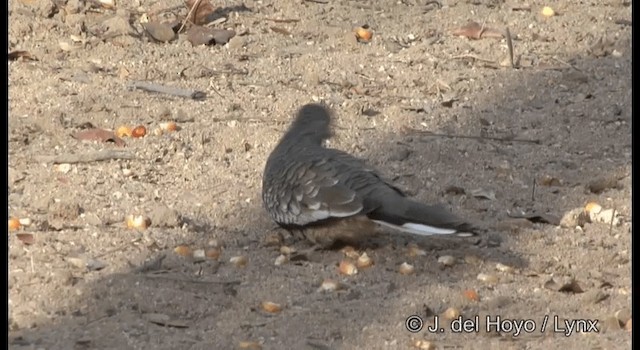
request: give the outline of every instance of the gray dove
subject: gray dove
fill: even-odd
[[[409,198],[399,189],[385,179],[361,160],[342,151],[323,147],[324,142],[332,136],[331,125],[331,114],[328,108],[320,104],[307,104],[299,109],[295,119],[268,158],[263,175],[262,193],[263,205],[273,221],[291,232],[300,232],[315,245],[327,248],[337,242],[354,243],[372,234],[376,234],[377,224],[387,226],[407,233],[424,236],[433,235],[448,235],[471,236],[476,234],[476,227],[439,206],[422,204]]]

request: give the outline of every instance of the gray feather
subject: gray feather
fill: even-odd
[[[324,106],[313,104],[302,106],[294,121],[268,158],[263,177],[263,200],[265,208],[273,220],[281,225],[303,226],[320,222],[332,218],[344,218],[363,214],[376,222],[415,234],[448,234],[475,230],[470,224],[441,207],[427,205],[411,200],[400,190],[384,179],[373,169],[365,165],[363,161],[341,151],[322,147],[322,142],[331,136],[330,126],[331,122],[330,113]]]

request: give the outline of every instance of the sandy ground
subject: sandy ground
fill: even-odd
[[[213,27],[233,29],[237,34],[227,45],[192,46],[184,34],[169,43],[156,43],[143,33],[140,18],[166,8],[183,17],[187,12],[181,1],[120,1],[114,10],[98,9],[83,1],[14,0],[10,2],[9,51],[24,50],[31,56],[9,61],[9,214],[32,222],[9,233],[9,345],[16,349],[499,349],[621,349],[630,347],[631,287],[631,3],[623,1],[503,1],[443,0],[442,7],[422,1],[222,1],[214,17],[228,20]],[[293,255],[281,265],[274,264],[283,249],[308,249],[308,244],[283,234],[281,242],[260,203],[261,176],[265,160],[300,105],[321,100],[331,105],[336,114],[336,135],[330,145],[362,157],[418,200],[443,203],[460,214],[493,228],[480,239],[423,238],[388,232],[375,242],[354,248],[372,258],[374,265],[351,276],[339,274],[337,264],[348,257],[339,249],[302,256]],[[127,145],[74,139],[71,135],[90,126],[114,130],[122,125],[144,125],[149,132],[144,138],[122,138]],[[516,68],[510,67],[507,40],[484,36],[479,41],[454,35],[450,32],[472,20],[484,25],[483,29],[511,30]],[[615,222],[575,223],[556,219],[591,202],[619,213]],[[196,100],[126,88],[134,80],[206,92],[206,99]],[[134,158],[72,163],[57,156],[84,156],[100,150],[126,152]],[[126,228],[127,215],[147,215],[153,224],[145,231]],[[370,43],[357,43],[351,28],[368,23],[374,34]],[[179,245],[220,255],[202,259],[174,252]],[[156,136],[152,130],[173,119],[181,130]],[[446,317],[460,314],[467,323],[465,332],[458,332]],[[340,283],[340,291],[317,291],[326,278]],[[283,310],[270,314],[261,307],[264,300],[279,304]],[[423,330],[408,332],[405,321],[412,316],[410,327],[423,320]],[[407,276],[397,271],[405,261],[416,269]],[[248,258],[245,267],[229,262],[237,255]],[[557,16],[543,17],[540,10],[548,4]],[[500,316],[502,329],[486,331]],[[436,317],[443,332],[429,332]],[[532,220],[512,218],[524,212]]]

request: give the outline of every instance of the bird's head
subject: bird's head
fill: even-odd
[[[293,122],[289,128],[286,137],[291,137],[299,140],[300,141],[308,141],[320,145],[324,141],[328,139],[332,136],[331,125],[331,113],[328,107],[321,104],[306,104],[299,109]]]

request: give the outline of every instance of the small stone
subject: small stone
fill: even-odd
[[[477,279],[487,284],[491,284],[489,285],[496,284],[499,280],[500,279],[496,276],[491,274],[480,273],[479,275],[478,273]]]
[[[512,273],[514,272],[514,268],[510,266],[502,264],[503,263],[497,263],[496,265],[496,269],[501,272],[508,273]]]
[[[129,16],[124,16],[126,14],[122,14],[123,16],[117,15],[113,17],[107,19],[101,23],[101,26],[107,30],[103,34],[104,37],[109,38],[113,38],[117,36],[126,35],[126,36],[135,35],[136,33],[135,29],[131,26],[127,18]]]
[[[194,262],[201,262],[206,260],[206,254],[204,249],[197,249],[193,251],[193,258]]]
[[[274,265],[279,266],[285,264],[288,260],[288,259],[285,255],[281,254],[275,259]]]
[[[239,350],[240,349],[255,350],[261,350],[262,348],[261,344],[251,341],[240,341],[238,345]]]
[[[347,260],[342,260],[339,264],[338,269],[341,274],[349,276],[354,275],[358,273],[358,270],[356,266],[351,262]]]
[[[318,289],[318,292],[330,292],[338,290],[343,288],[343,286],[338,282],[334,280],[330,279],[325,279],[322,283]]]
[[[631,313],[629,309],[623,309],[615,312],[614,316],[619,320],[621,324],[625,324],[626,325],[631,319]]]
[[[399,267],[399,273],[405,275],[413,274],[415,270],[414,266],[405,262],[403,262]]]
[[[612,209],[606,209],[608,210],[603,210],[598,213],[594,215],[594,222],[598,222],[612,225],[616,227],[621,225],[622,221],[620,217],[617,212]]]
[[[425,340],[418,339],[413,342],[413,347],[422,350],[433,350],[437,349],[436,345],[433,342]]]
[[[464,259],[466,264],[473,265],[480,265],[482,261],[478,256],[474,255],[466,255]]]
[[[608,316],[600,321],[600,331],[603,332],[610,332],[617,331],[621,329],[621,325],[619,319],[614,316]]]
[[[560,221],[560,226],[565,228],[569,228],[582,227],[589,221],[589,215],[585,212],[583,208],[577,208],[572,210],[571,210],[564,215]]]
[[[490,309],[499,309],[511,304],[512,301],[510,297],[506,296],[497,296],[492,298],[487,301],[487,307]]]
[[[182,221],[177,211],[168,207],[167,205],[159,204],[152,209],[149,215],[149,217],[155,228],[156,227],[177,227],[181,225]]]
[[[90,259],[86,261],[86,268],[90,271],[97,271],[102,269],[106,267],[107,264],[104,262],[100,260],[94,259]]]
[[[588,304],[596,304],[608,298],[608,294],[599,289],[591,289],[584,293],[582,297],[585,303]]]
[[[356,266],[360,269],[362,269],[367,268],[372,266],[374,262],[373,261],[368,255],[366,252],[359,256],[356,262]]]
[[[459,310],[455,308],[451,307],[447,308],[442,314],[442,317],[447,320],[453,320],[458,318],[461,314]]]
[[[176,38],[176,34],[170,26],[163,23],[155,22],[144,23],[143,26],[144,28],[151,37],[156,40],[160,42],[168,42]]]
[[[438,258],[438,263],[444,266],[451,266],[455,265],[456,261],[456,258],[452,256],[448,255],[444,255]]]
[[[624,329],[629,332],[633,331],[632,330],[632,319],[630,318],[626,323]]]
[[[233,264],[237,267],[242,268],[246,266],[248,262],[247,258],[243,256],[235,256],[231,258],[230,258],[229,262]]]

